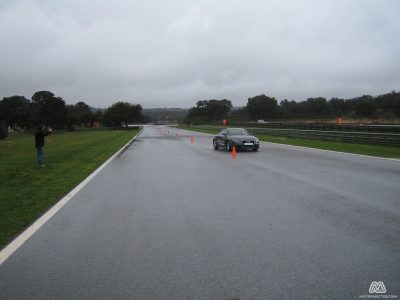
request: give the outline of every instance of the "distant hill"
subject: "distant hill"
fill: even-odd
[[[178,108],[154,108],[150,109],[144,109],[142,110],[142,114],[150,119],[150,122],[166,122],[183,121],[186,116],[188,112],[188,109]]]
[[[100,112],[104,112],[105,110],[105,108],[97,108],[90,106],[89,107],[92,113],[93,112],[94,113],[100,111]]]

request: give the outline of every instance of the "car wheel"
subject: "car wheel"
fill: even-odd
[[[232,151],[232,147],[230,141],[227,141],[226,144],[226,149],[229,153],[230,152]]]
[[[215,138],[213,141],[213,146],[214,150],[218,150],[218,146]]]

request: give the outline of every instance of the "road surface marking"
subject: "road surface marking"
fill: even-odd
[[[52,217],[67,203],[87,184],[103,169],[122,151],[131,143],[132,143],[143,130],[143,127],[137,135],[133,138],[91,174],[83,181],[77,186],[52,207],[29,227],[18,236],[0,252],[0,265],[3,263],[38,230]]]

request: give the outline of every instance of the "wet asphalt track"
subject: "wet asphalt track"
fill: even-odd
[[[170,129],[170,133],[165,133],[162,127],[146,127],[135,143],[115,159],[0,267],[0,299],[359,299],[359,295],[368,295],[368,288],[372,281],[383,281],[389,294],[396,294],[400,299],[400,161],[378,159],[263,143],[259,153],[238,153],[236,160],[226,151],[212,151],[211,136]],[[189,141],[193,134],[195,143]]]

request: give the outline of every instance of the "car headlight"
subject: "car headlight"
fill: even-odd
[[[259,144],[259,140],[257,138],[255,141],[255,144]]]

